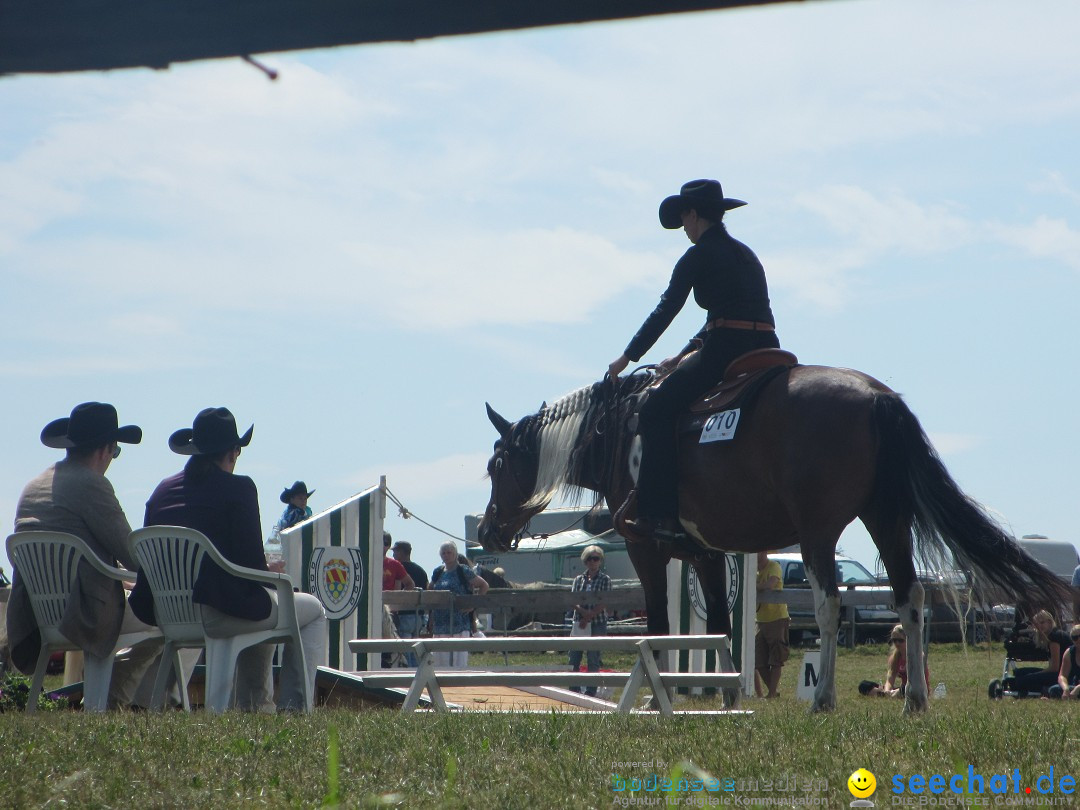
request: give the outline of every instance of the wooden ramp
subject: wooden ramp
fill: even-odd
[[[486,685],[480,686],[443,687],[442,691],[449,708],[461,711],[489,711],[547,712],[556,711],[583,712],[595,711],[610,712],[617,708],[614,703],[553,687],[538,686],[516,687]],[[319,666],[316,681],[316,706],[361,708],[401,707],[409,689],[398,687],[378,687],[363,683],[366,675],[385,675],[387,670],[343,672]],[[431,709],[431,702],[425,694],[420,703],[419,709]]]

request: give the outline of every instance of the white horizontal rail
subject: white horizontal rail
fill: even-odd
[[[546,685],[567,686],[618,686],[624,684],[633,673],[629,672],[480,672],[457,670],[436,670],[440,686],[502,685],[513,686],[542,686]],[[739,673],[674,673],[660,672],[661,677],[667,686],[709,686],[725,688],[738,688],[741,683]],[[416,676],[411,673],[374,673],[363,676],[363,683],[375,686],[410,686]]]
[[[423,642],[429,652],[501,652],[508,651],[529,652],[589,650],[634,652],[642,641],[647,641],[653,650],[712,649],[717,651],[729,649],[729,638],[724,635],[685,635],[681,636],[563,636],[512,638],[461,638],[455,637],[415,639],[363,639],[349,641],[350,650],[355,653],[404,652]]]
[[[488,638],[370,639],[349,641],[352,653],[400,652],[411,650],[419,661],[415,674],[383,672],[364,675],[364,682],[374,686],[410,686],[401,710],[407,712],[415,710],[425,689],[437,711],[449,711],[441,690],[442,686],[500,685],[508,686],[581,685],[624,685],[624,690],[616,711],[627,714],[633,710],[638,692],[644,684],[649,683],[661,714],[674,715],[668,689],[680,686],[708,686],[730,690],[734,707],[738,705],[740,678],[733,665],[728,637],[723,635],[695,635],[691,636],[597,637],[558,636],[525,638]],[[566,651],[570,650],[637,651],[637,661],[629,673],[533,672],[473,672],[458,670],[435,670],[432,659],[435,652],[499,652],[510,651]],[[659,672],[654,656],[654,652],[698,649],[715,651],[719,671],[708,673]]]

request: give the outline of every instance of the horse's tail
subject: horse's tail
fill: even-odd
[[[934,449],[916,417],[897,393],[880,393],[874,399],[874,418],[880,438],[875,488],[875,497],[879,515],[887,525],[899,525],[910,530],[914,558],[927,570],[943,570],[950,567],[949,551],[960,569],[977,574],[975,586],[984,596],[1046,607],[1053,613],[1071,598],[1069,588],[1050,571],[1021,548],[1007,531],[976,502],[960,490]]]

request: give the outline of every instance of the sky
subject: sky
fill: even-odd
[[[1013,530],[1077,542],[1075,312],[1080,284],[1080,61],[1074,57],[1080,5],[1064,0],[1031,5],[1003,0],[831,0],[426,41],[261,56],[281,77],[274,82],[240,59],[110,73],[0,77],[0,268],[5,300],[0,410],[7,438],[0,468],[0,525],[11,527],[21,487],[60,456],[39,443],[41,427],[86,400],[109,401],[146,436],[113,464],[108,474],[134,527],[155,484],[183,466],[166,441],[205,407],[225,405],[255,434],[236,468],[259,487],[264,534],[281,514],[280,491],[299,478],[317,491],[309,503],[317,512],[377,484],[381,474],[410,513],[459,537],[465,513],[483,511],[490,489],[483,472],[496,434],[485,416],[485,400],[512,421],[601,376],[655,305],[687,240],[657,223],[657,204],[691,178],[711,177],[749,204],[727,216],[729,231],[756,251],[766,268],[780,341],[805,363],[860,368],[904,394],[959,484]],[[444,536],[390,506],[385,527],[415,545],[414,560],[431,569]],[[704,314],[690,301],[645,361],[673,355],[700,326]],[[844,533],[842,549],[874,570],[876,551],[858,523]]]

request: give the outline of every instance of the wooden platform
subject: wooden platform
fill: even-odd
[[[450,709],[461,711],[501,711],[542,712],[559,711],[582,712],[594,711],[611,712],[616,708],[614,703],[554,687],[538,686],[514,687],[492,685],[476,686],[442,687],[442,693]],[[365,675],[387,675],[387,670],[342,672],[320,667],[317,676],[317,705],[337,707],[373,708],[380,706],[399,708],[404,702],[408,689],[401,687],[378,687],[365,684]],[[430,702],[426,695],[421,699],[420,709],[431,709]]]

